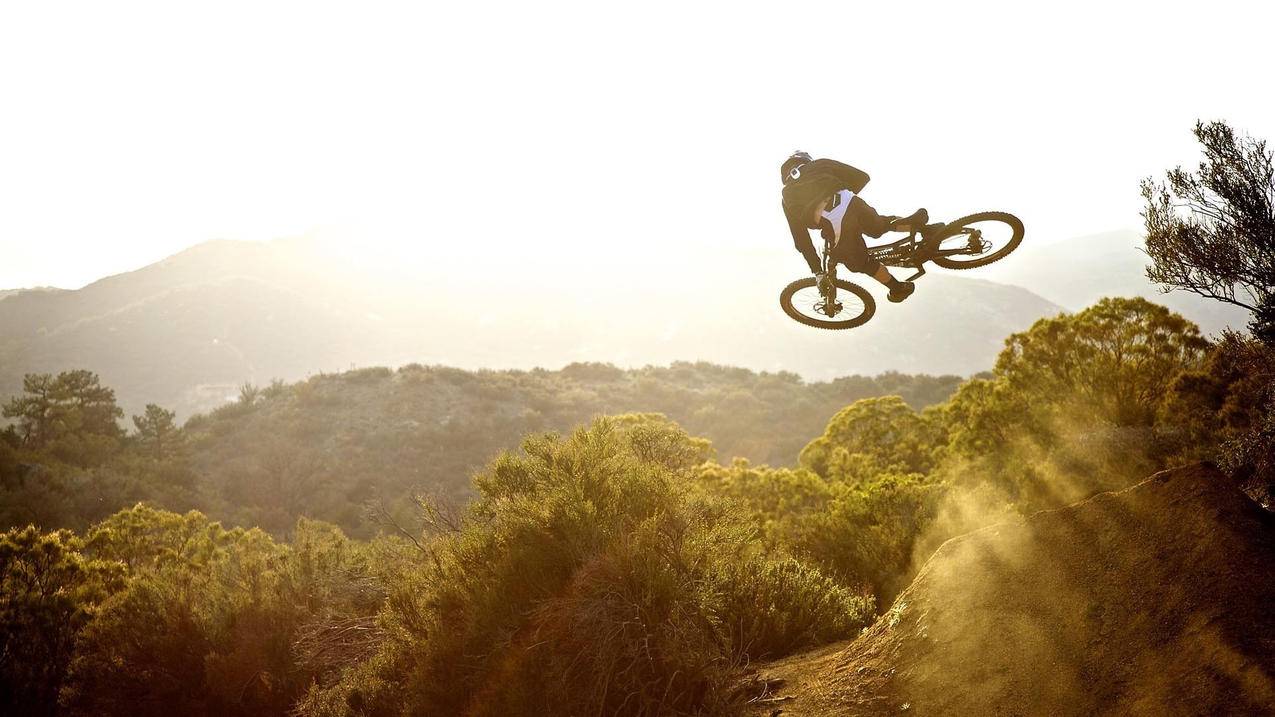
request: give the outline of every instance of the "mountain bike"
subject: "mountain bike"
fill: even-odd
[[[982,212],[963,217],[947,224],[931,224],[919,229],[914,228],[903,238],[887,244],[868,248],[868,253],[884,266],[915,269],[908,282],[926,274],[925,263],[930,262],[947,269],[961,270],[985,266],[999,260],[1016,249],[1024,236],[1024,224],[1014,215],[1003,212]],[[800,323],[824,329],[846,329],[861,326],[873,317],[876,307],[873,296],[862,286],[836,277],[837,261],[831,257],[832,243],[825,239],[821,260],[825,280],[818,284],[813,276],[792,282],[781,291],[780,302],[785,313]]]

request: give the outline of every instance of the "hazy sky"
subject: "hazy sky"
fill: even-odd
[[[633,254],[678,257],[681,249],[770,248],[798,274],[805,265],[792,248],[778,206],[777,165],[794,147],[852,162],[873,175],[865,197],[884,212],[904,213],[924,204],[939,219],[993,207],[1019,213],[1035,242],[1139,224],[1138,178],[1196,158],[1190,128],[1196,118],[1223,118],[1256,135],[1275,138],[1270,6],[1258,2],[874,3],[660,3],[273,3],[12,2],[0,4],[0,288],[35,285],[75,287],[105,275],[138,267],[208,238],[274,238],[322,229],[360,249],[413,258],[423,272],[475,272],[502,264],[543,272],[609,272]]]

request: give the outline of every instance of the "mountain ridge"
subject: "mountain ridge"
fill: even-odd
[[[595,276],[592,283],[566,283],[525,266],[496,265],[487,281],[497,289],[489,301],[474,301],[473,282],[459,282],[438,266],[383,271],[372,256],[361,261],[327,251],[321,242],[302,238],[264,242],[213,239],[136,270],[105,277],[80,289],[46,294],[24,291],[7,296],[0,305],[0,395],[15,394],[24,373],[88,368],[116,390],[125,410],[137,413],[144,403],[160,403],[187,416],[219,405],[209,397],[234,395],[237,384],[302,379],[315,373],[368,365],[447,364],[469,369],[550,367],[597,359],[632,368],[695,359],[768,371],[793,371],[814,380],[895,370],[911,373],[968,375],[990,367],[1005,335],[1061,308],[1023,289],[972,277],[937,275],[926,278],[916,296],[900,308],[883,303],[874,321],[852,332],[818,332],[790,321],[775,306],[778,289],[791,280],[789,264],[746,252],[714,256],[716,271],[705,278],[694,259],[673,262],[654,254],[634,256],[631,271]],[[739,288],[740,276],[770,291]],[[652,291],[648,275],[661,272],[661,289]]]

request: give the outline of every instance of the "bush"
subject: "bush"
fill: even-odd
[[[90,622],[102,601],[121,586],[124,571],[118,563],[86,559],[79,551],[83,543],[67,530],[41,534],[33,526],[0,533],[0,633],[0,702],[13,714],[38,716],[57,714],[56,703],[79,632]]]
[[[767,554],[737,509],[703,495],[690,480],[711,449],[661,416],[635,415],[600,420],[566,438],[550,435],[526,439],[521,455],[505,454],[475,479],[480,495],[467,512],[460,530],[437,537],[414,575],[404,577],[391,594],[381,618],[388,637],[380,652],[329,689],[313,689],[299,709],[305,715],[402,714],[693,714],[725,711],[735,698],[733,684],[747,660],[778,656],[820,641],[851,635],[868,620],[872,603],[825,578],[815,568]]]
[[[379,595],[359,595],[348,590],[368,568],[361,554],[333,527],[302,520],[297,526],[292,545],[280,544],[259,530],[226,529],[194,512],[181,516],[140,506],[112,517],[92,530],[87,550],[129,566],[131,576],[125,587],[104,602],[94,620],[82,632],[62,700],[72,714],[165,716],[175,714],[284,715],[319,674],[297,668],[292,648],[305,625],[334,612],[353,617],[371,613],[380,602]]]
[[[842,581],[865,586],[885,605],[906,585],[913,568],[913,543],[933,520],[945,486],[919,475],[885,475],[872,482],[845,491],[830,503],[826,511],[813,514],[800,525],[796,551]]]

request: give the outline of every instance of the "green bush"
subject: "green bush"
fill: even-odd
[[[361,595],[348,589],[369,571],[362,549],[349,543],[335,527],[302,520],[297,526],[291,545],[278,543],[260,530],[226,529],[194,512],[183,516],[140,506],[107,519],[92,530],[85,551],[128,567],[130,575],[125,586],[104,602],[93,620],[82,631],[61,700],[71,714],[168,716],[173,714],[284,715],[320,673],[299,668],[292,649],[307,626],[335,612],[352,617],[371,614],[381,602],[380,595]]]
[[[57,714],[57,698],[73,656],[75,643],[85,625],[90,623],[102,601],[122,586],[124,567],[116,562],[89,559],[80,553],[82,541],[68,531],[41,533],[32,526],[0,533],[0,700],[9,714],[40,716]]]
[[[737,509],[698,490],[691,478],[711,449],[661,416],[635,415],[600,420],[566,438],[550,435],[526,439],[521,455],[505,454],[474,480],[480,495],[466,513],[462,529],[436,538],[415,574],[393,590],[381,618],[388,635],[380,653],[332,687],[312,690],[299,710],[306,715],[402,714],[693,714],[725,711],[735,698],[732,683],[748,660],[777,656],[823,641],[851,635],[868,621],[872,605],[803,564],[770,557]]]

